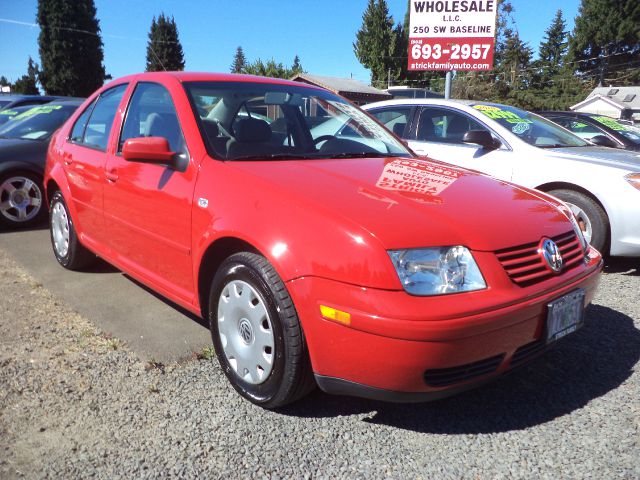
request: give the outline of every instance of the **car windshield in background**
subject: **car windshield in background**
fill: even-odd
[[[210,83],[190,82],[185,84],[210,152],[216,158],[231,160],[260,160],[369,157],[384,156],[411,156],[406,147],[373,119],[343,99],[329,92],[302,86],[281,85],[265,83],[232,83],[220,82]]]
[[[485,115],[510,131],[522,140],[533,146],[544,148],[581,147],[591,145],[577,136],[563,129],[552,122],[532,113],[512,107],[500,105],[477,104],[472,106]]]
[[[595,115],[590,118],[596,121],[622,135],[636,144],[640,145],[640,128],[622,123],[613,118],[604,116],[599,116]]]
[[[76,109],[78,105],[54,105],[49,104],[33,107],[24,112],[19,114],[0,127],[0,138],[4,138],[34,140],[42,140],[46,139],[66,121]]]
[[[3,125],[18,115],[27,111],[33,108],[33,105],[29,105],[27,106],[22,106],[4,109],[5,110],[0,110],[0,125]]]

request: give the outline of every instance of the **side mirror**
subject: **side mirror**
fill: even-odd
[[[608,137],[604,135],[597,135],[593,137],[588,140],[595,145],[600,146],[606,147],[617,148],[618,146],[615,142]]]
[[[465,133],[462,140],[465,143],[475,144],[479,145],[488,150],[493,150],[498,149],[502,144],[492,136],[491,133],[485,130],[470,130]]]
[[[122,152],[123,158],[128,161],[148,163],[173,166],[174,162],[175,152],[171,151],[167,139],[163,137],[140,137],[127,139],[123,145]]]

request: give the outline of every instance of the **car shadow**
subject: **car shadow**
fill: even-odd
[[[604,273],[620,273],[629,276],[640,276],[640,258],[618,257],[609,257],[605,259]]]
[[[12,228],[2,224],[0,224],[0,234],[4,233],[23,232],[46,230],[49,228],[48,223],[46,220],[43,221],[25,228]]]
[[[318,391],[297,403],[279,410],[281,414],[299,417],[333,417],[343,415],[365,415],[363,421],[423,433],[446,434],[470,434],[508,432],[546,423],[583,407],[593,400],[615,389],[631,376],[634,367],[640,358],[640,332],[630,317],[607,307],[592,304],[588,309],[584,328],[563,340],[536,360],[486,385],[450,398],[422,404],[393,404],[355,398],[331,396]]]

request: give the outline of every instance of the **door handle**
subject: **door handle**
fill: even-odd
[[[111,170],[113,171],[106,172],[106,177],[108,181],[112,182],[116,182],[118,179],[119,178],[115,170]]]
[[[68,166],[72,164],[73,162],[73,158],[71,154],[72,153],[66,152],[64,153],[63,154],[63,160],[65,164],[66,165]]]

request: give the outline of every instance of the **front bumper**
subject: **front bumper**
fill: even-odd
[[[328,393],[343,394],[393,401],[419,401],[441,398],[475,386],[526,362],[546,349],[543,338],[548,303],[578,288],[586,290],[585,307],[594,297],[603,263],[600,255],[593,251],[588,263],[567,275],[571,278],[523,289],[516,287],[508,292],[491,290],[435,297],[413,297],[402,291],[389,291],[370,289],[314,277],[305,277],[288,282],[288,287],[299,313],[309,348],[313,370],[320,388]],[[350,325],[346,326],[323,318],[320,314],[319,305],[325,305],[350,313]],[[520,292],[516,298],[512,292]]]

